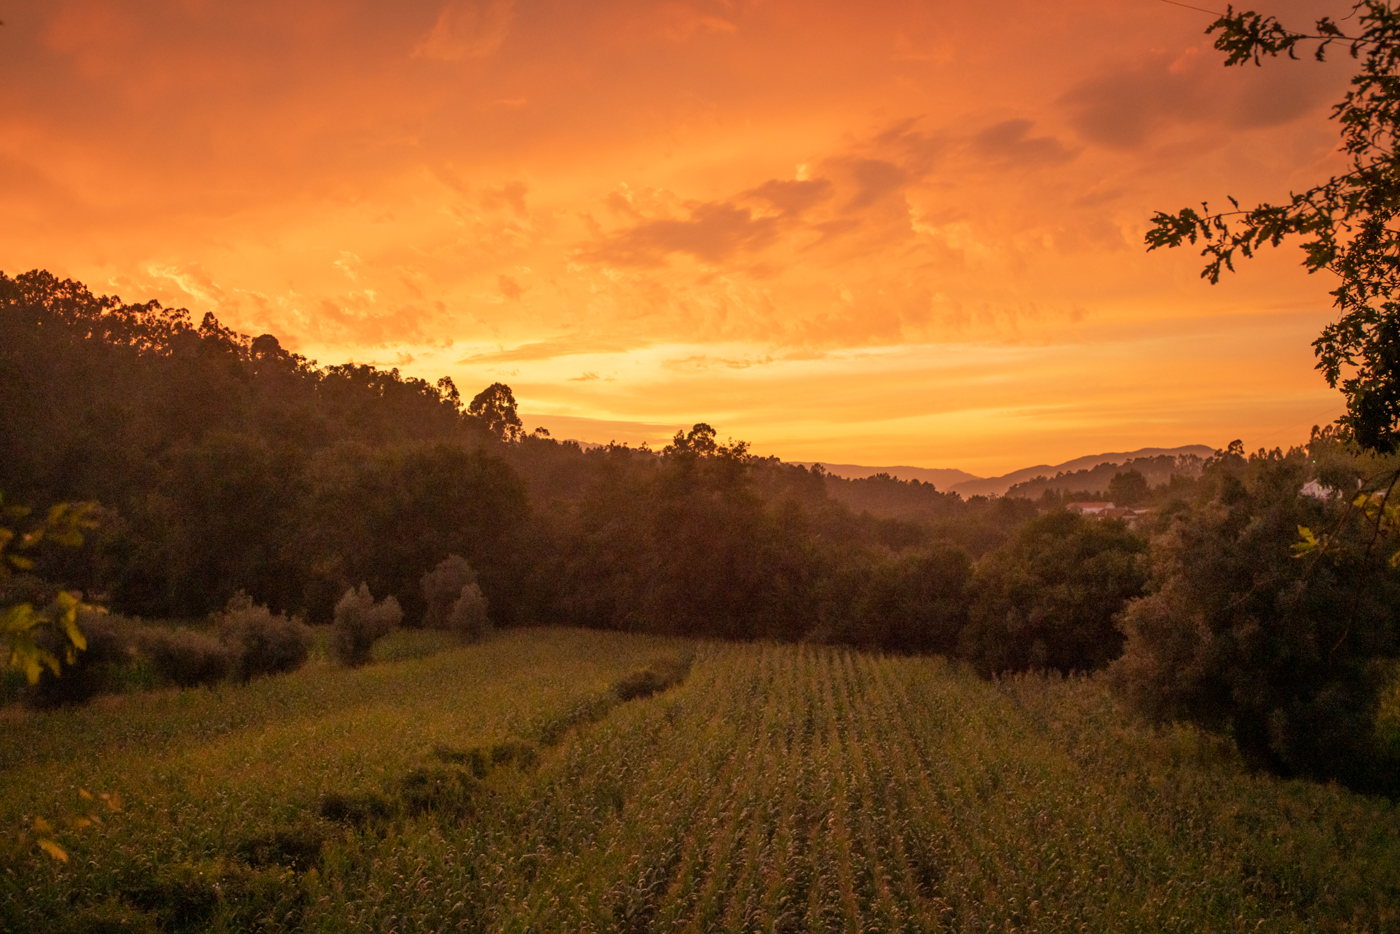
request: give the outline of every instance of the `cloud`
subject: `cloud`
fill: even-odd
[[[410,366],[415,362],[416,358],[414,355],[403,352],[397,352],[393,361],[387,361],[372,359],[365,362],[369,365],[378,368],[391,367],[397,368]]]
[[[902,120],[879,134],[872,140],[875,150],[901,163],[912,177],[921,178],[931,173],[937,164],[947,156],[951,146],[950,138],[944,133],[928,133],[915,129],[921,118],[913,117]]]
[[[494,53],[505,41],[514,17],[514,0],[454,0],[443,7],[432,29],[413,50],[413,56],[443,61],[455,61],[484,58]]]
[[[327,298],[320,299],[316,306],[316,313],[303,316],[308,319],[303,327],[297,328],[293,325],[292,330],[300,332],[320,343],[331,344],[355,344],[383,347],[395,344],[426,343],[427,336],[424,326],[430,314],[415,306],[406,305],[378,314],[364,310],[367,303],[363,295],[351,294],[337,302]]]
[[[457,365],[494,364],[528,361],[539,361],[574,355],[620,353],[633,349],[633,345],[620,341],[595,341],[569,336],[552,340],[526,343],[509,350],[471,354],[457,361]]]
[[[616,377],[600,377],[596,372],[588,371],[576,377],[569,378],[568,381],[575,382],[603,381],[610,382],[614,382]]]
[[[361,258],[352,252],[341,250],[339,259],[335,260],[332,265],[340,270],[352,281],[358,281],[359,275],[358,271],[363,262]]]
[[[753,366],[771,364],[774,360],[773,356],[730,358],[709,356],[701,354],[679,359],[670,359],[662,361],[662,367],[666,369],[685,371],[704,371],[716,366],[739,370],[747,369]]]
[[[524,217],[527,212],[525,197],[528,192],[528,186],[522,181],[512,181],[495,187],[482,194],[480,201],[483,208],[487,210],[496,210],[507,206],[518,216]]]
[[[1012,119],[987,127],[974,136],[971,147],[975,154],[1012,164],[1025,166],[1062,164],[1075,158],[1076,153],[1051,136],[1029,137],[1029,132],[1034,122],[1026,119]]]
[[[497,276],[498,282],[498,288],[502,296],[509,301],[521,301],[525,289],[511,277],[503,274]]]
[[[659,20],[658,32],[666,39],[676,43],[687,42],[700,33],[731,35],[737,31],[737,25],[720,15],[718,10],[705,11],[702,4],[673,2],[664,4],[657,10],[656,15]]]
[[[851,164],[851,173],[858,186],[858,191],[844,207],[847,212],[856,211],[869,207],[890,194],[903,188],[910,179],[909,174],[905,169],[890,162],[878,159],[861,159]]]
[[[740,252],[762,249],[774,241],[778,232],[778,220],[773,217],[755,217],[751,211],[728,202],[699,202],[690,204],[688,220],[654,219],[606,237],[596,249],[584,253],[583,258],[632,266],[660,266],[671,253],[685,253],[705,263],[719,264]]]
[[[192,299],[195,303],[213,307],[222,313],[232,306],[232,300],[225,290],[213,278],[210,272],[196,262],[182,266],[150,264],[145,271],[152,279],[163,280],[177,287],[186,298],[176,299],[182,304]]]
[[[1272,61],[1268,69],[1245,68],[1221,69],[1217,60],[1191,49],[1175,58],[1155,54],[1129,66],[1113,65],[1071,87],[1060,99],[1078,133],[1087,140],[1112,148],[1130,150],[1145,146],[1153,136],[1177,124],[1212,124],[1240,128],[1272,127],[1291,122],[1317,107],[1332,94],[1338,77],[1336,71],[1310,62]]]
[[[834,189],[832,182],[827,178],[784,180],[772,179],[743,193],[743,197],[759,199],[767,202],[787,216],[797,216],[831,197]]]

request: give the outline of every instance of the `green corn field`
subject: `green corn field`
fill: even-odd
[[[1136,726],[1097,680],[1030,677],[988,683],[939,659],[887,657],[816,646],[693,643],[567,630],[510,631],[488,642],[346,671],[322,665],[237,688],[128,695],[69,712],[4,715],[0,923],[6,930],[539,931],[1390,931],[1400,928],[1400,817],[1393,803],[1327,786],[1251,774],[1224,744],[1185,727]]]

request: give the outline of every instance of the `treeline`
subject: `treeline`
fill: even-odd
[[[1104,463],[1091,468],[1058,473],[1053,477],[1040,476],[1014,484],[1008,490],[1006,496],[1037,500],[1048,499],[1070,502],[1077,500],[1090,499],[1110,493],[1115,478],[1124,473],[1135,472],[1145,480],[1144,489],[1187,485],[1201,474],[1205,460],[1193,454],[1130,458],[1124,464]],[[1135,505],[1127,502],[1118,505]]]
[[[488,448],[490,412],[469,415],[450,379],[433,384],[353,363],[322,368],[283,349],[271,334],[252,339],[225,328],[210,314],[196,328],[185,311],[95,297],[82,285],[37,272],[11,279],[0,274],[0,488],[10,501],[37,505],[78,500],[99,502],[103,519],[90,547],[77,554],[60,548],[43,556],[50,573],[129,613],[155,617],[194,618],[222,608],[241,590],[278,612],[299,612],[325,620],[346,588],[367,581],[376,593],[399,593],[408,611],[422,614],[415,587],[420,575],[450,553],[463,555],[480,569],[488,587],[510,588],[504,541],[527,513],[526,494],[518,475]]]
[[[508,388],[496,383],[466,404],[449,380],[431,384],[367,366],[320,367],[283,349],[270,334],[249,340],[206,316],[197,328],[185,312],[94,297],[85,287],[37,272],[0,280],[0,488],[10,502],[98,501],[103,521],[85,549],[42,552],[35,577],[12,579],[4,599],[57,584],[72,587],[122,613],[158,619],[205,619],[247,596],[271,613],[328,623],[345,599],[393,601],[393,618],[413,627],[435,617],[424,577],[451,557],[478,588],[473,627],[558,623],[652,633],[835,642],[898,652],[936,652],[966,660],[989,677],[1022,670],[1107,671],[1124,696],[1151,717],[1190,719],[1231,734],[1251,759],[1286,774],[1341,778],[1360,788],[1400,792],[1400,698],[1393,693],[1400,581],[1374,523],[1345,496],[1299,496],[1304,481],[1320,478],[1332,490],[1354,490],[1395,468],[1388,459],[1365,459],[1332,433],[1317,433],[1306,448],[1246,455],[1237,445],[1154,486],[1140,470],[1119,471],[1109,484],[1155,508],[1141,530],[1058,509],[1065,493],[965,499],[924,484],[881,476],[851,481],[751,454],[743,442],[721,443],[711,426],[699,424],[658,452],[619,445],[591,448],[523,432]],[[1324,531],[1327,547],[1296,559],[1299,525]],[[347,653],[379,631],[362,612]]]

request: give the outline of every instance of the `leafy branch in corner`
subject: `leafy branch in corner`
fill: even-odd
[[[1341,280],[1332,293],[1340,315],[1313,343],[1319,366],[1329,385],[1345,392],[1348,410],[1340,422],[1363,448],[1392,451],[1400,440],[1400,263],[1400,159],[1395,150],[1400,100],[1400,10],[1381,0],[1363,0],[1352,7],[1361,31],[1347,35],[1331,17],[1318,19],[1313,33],[1288,31],[1274,17],[1230,8],[1207,28],[1229,67],[1285,55],[1296,60],[1299,46],[1315,42],[1313,57],[1322,62],[1334,44],[1341,44],[1360,66],[1344,99],[1333,108],[1332,116],[1342,127],[1342,150],[1350,158],[1350,170],[1277,204],[1266,202],[1245,210],[1231,197],[1232,211],[1212,212],[1208,203],[1172,214],[1158,211],[1145,238],[1148,249],[1201,244],[1206,263],[1201,274],[1214,285],[1237,257],[1250,258],[1264,245],[1275,246],[1292,237],[1303,237],[1304,265],[1309,272],[1328,270]]]
[[[8,644],[7,666],[24,672],[29,683],[35,684],[46,667],[57,677],[63,664],[74,664],[78,652],[87,649],[86,640],[77,623],[77,612],[83,605],[78,594],[61,590],[51,607],[38,609],[26,601],[0,610],[0,635]],[[33,552],[45,541],[70,547],[82,545],[84,531],[96,527],[94,503],[61,503],[51,508],[44,520],[21,534],[9,527],[29,517],[30,508],[5,504],[0,494],[0,565],[0,583],[16,571],[28,571],[34,567]],[[40,635],[46,631],[52,633],[59,655],[44,646]]]

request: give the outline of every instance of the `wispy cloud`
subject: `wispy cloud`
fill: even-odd
[[[414,56],[444,61],[485,58],[498,50],[508,35],[514,16],[514,0],[453,0],[442,7],[433,28],[413,49]]]
[[[599,341],[576,337],[567,337],[553,340],[525,343],[512,348],[471,354],[458,360],[459,365],[492,364],[548,360],[561,357],[594,354],[623,353],[637,345],[621,341]]]

